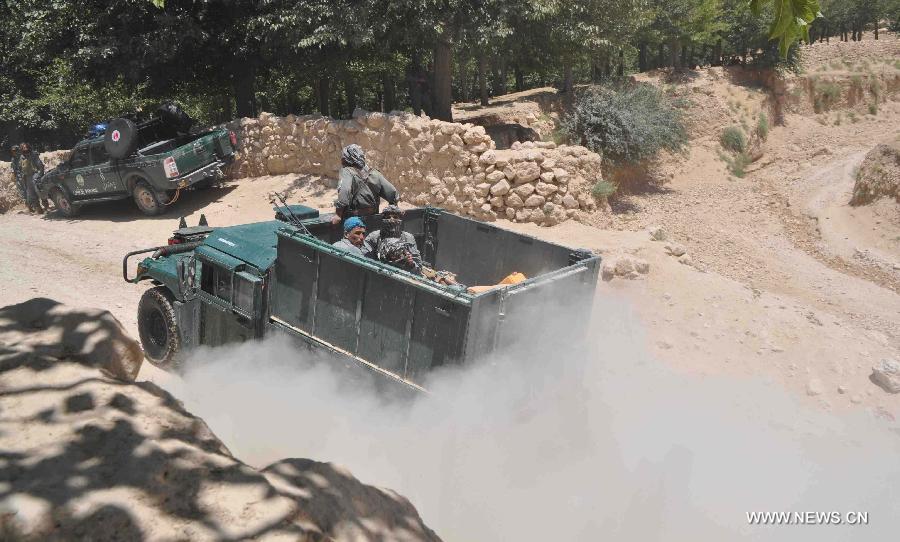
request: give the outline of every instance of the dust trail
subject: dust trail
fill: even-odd
[[[404,404],[386,404],[371,393],[345,389],[326,364],[311,362],[310,355],[278,340],[196,352],[178,396],[217,433],[237,456],[259,467],[286,457],[306,457],[345,465],[364,482],[389,487],[411,499],[427,523],[446,540],[684,540],[762,539],[767,540],[887,540],[900,528],[900,432],[862,414],[838,417],[802,407],[780,389],[765,382],[676,375],[646,353],[639,325],[621,300],[606,297],[596,305],[587,348],[575,344],[563,351],[499,356],[466,370],[441,372],[431,384],[435,396]],[[753,512],[869,512],[869,525],[749,526],[746,513]]]

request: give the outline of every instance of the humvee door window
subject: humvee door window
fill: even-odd
[[[231,304],[232,301],[231,294],[232,287],[231,286],[232,275],[231,271],[203,261],[201,276],[201,290]]]
[[[109,156],[103,144],[99,143],[91,146],[91,161],[93,165],[98,165],[103,164],[109,161]]]
[[[73,151],[73,155],[70,161],[70,164],[73,169],[76,168],[86,167],[88,164],[88,146],[78,148]]]

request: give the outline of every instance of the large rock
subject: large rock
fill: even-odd
[[[539,178],[541,174],[541,168],[537,163],[529,161],[524,162],[520,162],[514,167],[515,175],[514,179],[517,184],[519,184],[530,182]]]
[[[887,358],[881,360],[879,364],[873,367],[872,380],[886,391],[890,393],[900,393],[900,361],[893,359]]]
[[[25,302],[0,308],[0,343],[15,344],[17,348],[31,352],[37,355],[71,359],[96,368],[117,379],[130,382],[136,378],[144,359],[143,352],[138,342],[130,337],[116,318],[106,310],[96,309],[77,309],[46,298],[35,298]]]

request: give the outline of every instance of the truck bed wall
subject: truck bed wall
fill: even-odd
[[[501,349],[521,348],[530,355],[535,347],[546,348],[550,357],[554,346],[581,339],[589,317],[600,264],[599,256],[573,262],[571,249],[439,211],[418,209],[405,213],[404,229],[414,235],[425,260],[437,268],[455,272],[463,283],[494,285],[515,270],[530,278],[523,283],[473,296],[452,294],[437,287],[426,288],[399,272],[371,260],[358,259],[308,240],[305,236],[280,235],[270,298],[270,314],[278,321],[420,385],[429,369],[472,361]],[[306,223],[317,239],[330,243],[340,239],[341,228],[324,221]],[[365,218],[369,231],[380,228],[380,216]]]
[[[270,297],[270,315],[301,332],[309,334],[346,352],[375,364],[407,380],[421,382],[425,374],[435,367],[458,362],[462,357],[471,305],[463,299],[456,300],[416,285],[411,279],[401,280],[373,265],[362,265],[335,250],[306,244],[300,239],[280,235]]]

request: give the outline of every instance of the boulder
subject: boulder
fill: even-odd
[[[0,343],[15,344],[16,348],[28,350],[38,355],[72,359],[96,368],[108,375],[121,381],[132,382],[136,378],[144,359],[143,351],[137,341],[130,337],[116,318],[106,310],[96,309],[77,309],[46,298],[34,298],[19,304],[0,308]]]
[[[872,380],[886,391],[890,393],[900,393],[900,361],[890,358],[886,358],[879,361],[881,362],[872,368]]]
[[[518,184],[530,182],[538,179],[541,173],[541,169],[537,163],[529,161],[517,163],[514,169],[515,173],[514,181]]]
[[[524,203],[526,207],[539,207],[543,206],[546,200],[544,197],[536,194],[533,194],[526,199]]]
[[[515,209],[520,208],[524,206],[524,201],[519,195],[515,193],[511,193],[506,197],[505,202],[507,206]]]

